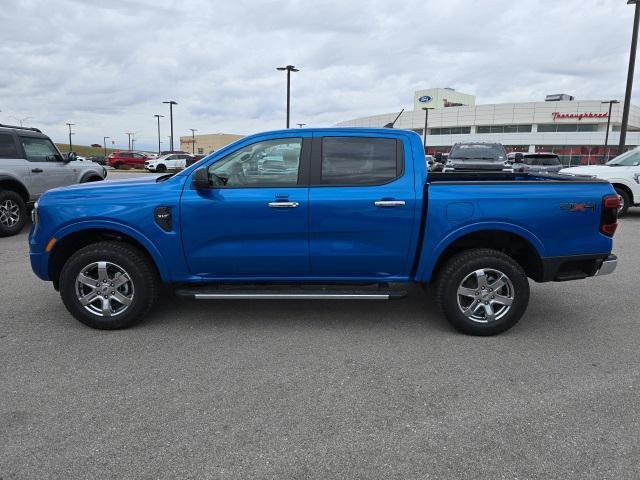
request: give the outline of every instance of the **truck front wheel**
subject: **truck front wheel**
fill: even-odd
[[[131,326],[149,312],[157,299],[159,280],[154,267],[144,253],[134,246],[117,241],[104,241],[87,246],[79,250],[68,259],[60,274],[60,292],[63,302],[70,313],[79,321],[93,328],[109,330],[125,328]]]
[[[529,286],[527,277],[521,266],[509,256],[498,251],[490,249],[471,249],[458,254],[449,259],[440,272],[437,281],[437,302],[451,324],[460,331],[467,334],[483,336],[494,335],[505,331],[515,325],[523,315],[527,307],[529,299]]]

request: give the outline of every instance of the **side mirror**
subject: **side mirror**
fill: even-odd
[[[435,161],[438,163],[444,163],[442,152],[437,152],[435,155]]]
[[[66,157],[63,156],[64,161],[69,162],[78,160],[77,159],[77,154],[74,152],[69,152],[66,156]]]
[[[523,154],[519,152],[516,152],[514,158],[514,163],[524,163],[523,158]]]
[[[210,183],[208,171],[207,167],[203,167],[198,169],[194,172],[192,183],[192,187],[197,190],[206,189],[210,188]]]

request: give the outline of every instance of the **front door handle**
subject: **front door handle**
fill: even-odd
[[[38,168],[35,168],[31,169],[31,172],[34,173],[42,173],[43,171],[42,169]]]
[[[374,204],[377,207],[385,208],[398,207],[405,206],[405,201],[401,200],[378,200],[380,201],[375,201]]]
[[[295,208],[299,206],[299,202],[269,202],[268,205],[271,208]]]

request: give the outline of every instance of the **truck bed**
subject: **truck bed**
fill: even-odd
[[[466,183],[475,182],[489,183],[500,182],[557,182],[590,183],[608,183],[605,181],[589,176],[560,174],[558,173],[547,173],[503,172],[499,171],[489,172],[475,171],[477,172],[428,172],[428,183],[457,183],[462,182]]]

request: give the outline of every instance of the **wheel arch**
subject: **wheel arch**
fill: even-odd
[[[10,190],[15,192],[19,194],[26,204],[28,201],[29,203],[30,197],[28,190],[24,184],[17,179],[13,177],[6,175],[0,175],[0,189]]]
[[[615,180],[610,183],[615,190],[615,188],[619,188],[624,191],[628,194],[631,204],[635,203],[634,202],[634,194],[632,190],[629,186],[624,183]]]
[[[421,273],[420,277],[431,280],[436,278],[446,261],[459,252],[474,248],[488,248],[503,252],[515,260],[524,270],[529,277],[536,281],[541,281],[543,277],[543,264],[544,248],[540,240],[528,231],[512,225],[503,226],[487,226],[483,228],[467,229],[455,232],[446,237],[436,248],[432,258],[431,269],[428,265]]]
[[[135,246],[145,253],[147,257],[155,268],[160,278],[165,282],[170,278],[168,268],[162,256],[155,246],[147,239],[130,228],[125,226],[108,222],[104,224],[94,224],[90,226],[74,225],[68,227],[54,235],[57,240],[49,256],[48,265],[48,275],[55,288],[58,288],[60,274],[65,263],[76,251],[91,244],[106,240],[121,241]]]

